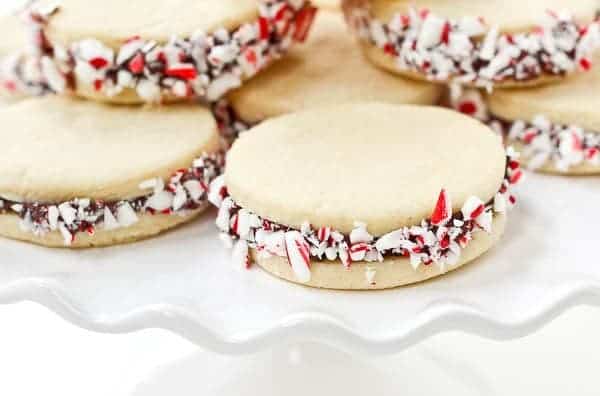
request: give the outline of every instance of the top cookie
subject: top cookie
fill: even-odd
[[[560,84],[542,86],[537,88],[525,89],[498,90],[488,97],[489,109],[494,115],[508,121],[521,120],[531,122],[535,117],[540,115],[544,116],[553,123],[563,125],[576,125],[586,130],[593,131],[600,131],[600,115],[597,111],[600,107],[600,70],[596,69],[587,73],[572,76]]]
[[[411,9],[427,9],[439,16],[455,20],[459,20],[464,17],[482,17],[489,26],[498,26],[502,32],[517,32],[528,31],[544,22],[549,11],[558,12],[566,11],[580,22],[588,22],[593,20],[599,7],[597,0],[531,0],[527,1],[515,0],[416,0],[370,0],[373,15],[383,22],[387,22],[398,12],[405,13]]]
[[[506,167],[506,158],[500,137],[479,122],[455,112],[435,107],[404,106],[376,103],[343,105],[296,113],[269,120],[243,135],[234,145],[228,156],[225,182],[233,199],[241,206],[267,219],[299,229],[306,220],[314,227],[332,227],[343,233],[351,233],[356,221],[367,223],[372,234],[380,235],[405,226],[415,225],[430,216],[442,187],[451,195],[454,210],[459,211],[467,199],[474,195],[485,201],[493,199],[503,181]]]
[[[159,177],[167,180],[177,169],[190,167],[194,159],[206,151],[211,152],[218,148],[218,137],[215,123],[209,111],[195,105],[182,105],[154,108],[138,108],[107,106],[84,101],[47,97],[48,98],[26,100],[0,109],[0,132],[2,143],[0,159],[0,195],[14,196],[27,201],[58,202],[78,198],[109,200],[127,199],[144,194],[139,188],[140,182]]]
[[[435,104],[442,94],[442,87],[410,80],[398,79],[391,74],[373,67],[364,59],[342,20],[342,15],[320,10],[308,42],[303,46],[295,47],[287,57],[228,96],[229,101],[238,116],[246,122],[255,123],[271,117],[311,107],[316,108],[336,103],[347,103],[363,101],[377,101],[401,104]]]
[[[199,31],[211,33],[220,28],[233,29],[246,22],[255,20],[258,15],[258,0],[198,0],[194,1],[176,0],[167,1],[159,0],[105,0],[98,7],[79,0],[43,0],[40,5],[57,4],[61,9],[52,20],[48,33],[52,39],[66,44],[71,42],[94,38],[116,49],[131,37],[138,36],[146,40],[155,40],[161,43],[167,42],[174,35],[180,37],[188,37]]]

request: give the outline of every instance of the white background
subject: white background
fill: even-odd
[[[108,335],[92,333],[72,326],[44,308],[31,303],[0,307],[0,395],[122,396],[177,395],[222,395],[259,394],[263,395],[330,394],[329,389],[342,389],[345,395],[403,394],[494,395],[600,395],[598,372],[600,365],[600,309],[583,306],[570,311],[535,335],[509,342],[498,342],[458,333],[440,335],[394,356],[381,358],[344,355],[340,352],[312,346],[289,347],[248,357],[222,357],[202,350],[175,335],[159,330],[149,330],[129,335]]]

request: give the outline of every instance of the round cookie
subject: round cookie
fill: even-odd
[[[494,86],[507,87],[534,86],[556,81],[571,73],[591,68],[591,58],[600,40],[598,25],[594,20],[598,5],[595,0],[587,0],[576,3],[564,0],[522,2],[512,1],[471,1],[431,0],[416,2],[405,0],[343,0],[347,19],[362,39],[361,45],[367,57],[379,67],[407,77],[444,83],[455,82],[466,85],[490,88]]]
[[[211,101],[217,100],[227,91],[241,85],[243,81],[253,76],[285,52],[294,41],[303,41],[310,27],[315,9],[305,0],[278,0],[266,3],[256,0],[204,0],[192,2],[150,0],[134,0],[126,2],[112,0],[92,5],[76,0],[62,0],[57,4],[51,0],[39,0],[28,10],[32,27],[40,30],[40,35],[35,41],[42,58],[40,72],[51,89],[57,93],[74,92],[81,96],[97,100],[129,104],[164,101],[177,101],[198,97]]]
[[[216,125],[209,111],[187,104],[156,108],[117,107],[58,97],[49,97],[42,99],[29,99],[0,109],[2,127],[3,154],[0,159],[0,235],[54,247],[63,246],[80,247],[99,246],[136,240],[151,236],[193,218],[207,206],[207,184],[220,173],[222,162],[219,154],[220,146]]]
[[[442,87],[401,79],[373,67],[361,57],[353,39],[349,36],[341,15],[321,10],[317,17],[311,35],[306,45],[293,49],[287,57],[274,65],[267,71],[228,95],[228,101],[234,113],[244,124],[254,124],[272,117],[312,107],[317,108],[335,103],[348,103],[366,101],[376,101],[403,104],[419,104],[430,105],[438,102],[443,92]]]
[[[595,93],[600,89],[600,70],[595,70],[589,73],[571,77],[561,84],[529,89],[498,90],[487,97],[487,106],[493,123],[503,129],[510,144],[523,153],[523,161],[536,170],[550,173],[579,175],[600,174],[600,117],[597,113],[600,101]]]
[[[235,254],[244,258],[248,252],[260,266],[280,277],[312,286],[336,289],[373,289],[394,287],[421,281],[459,267],[488,251],[504,231],[504,213],[514,200],[509,188],[522,176],[517,163],[507,157],[500,138],[484,125],[468,117],[441,108],[377,103],[356,103],[300,112],[265,121],[236,142],[228,155],[226,174],[212,183],[210,200],[220,207],[217,224],[222,232],[236,241]]]

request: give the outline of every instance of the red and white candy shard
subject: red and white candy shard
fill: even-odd
[[[487,203],[476,197],[470,197],[463,206],[460,215],[453,215],[451,201],[447,190],[441,191],[431,218],[423,221],[419,226],[405,227],[390,232],[379,237],[375,237],[369,233],[365,224],[356,222],[353,230],[346,236],[330,227],[312,228],[309,223],[303,223],[299,231],[259,217],[240,207],[228,196],[222,180],[216,179],[210,189],[222,191],[224,195],[212,200],[220,210],[217,217],[217,226],[227,239],[241,239],[246,241],[250,249],[254,249],[259,257],[266,258],[274,256],[287,258],[297,279],[302,282],[310,282],[310,272],[311,260],[322,261],[340,261],[345,268],[350,268],[353,262],[366,262],[373,263],[382,262],[387,257],[408,257],[415,271],[422,265],[437,264],[442,271],[459,262],[462,250],[473,240],[473,234],[481,231],[492,232],[494,213],[505,213],[516,201],[511,188],[522,180],[522,173],[516,160],[517,155],[510,147],[507,151],[507,167],[505,177],[496,196]]]
[[[469,83],[477,86],[490,88],[496,83],[507,80],[526,81],[546,74],[561,75],[580,69],[586,71],[592,67],[591,56],[600,43],[599,24],[595,22],[581,28],[568,14],[549,13],[544,24],[531,32],[504,34],[495,26],[486,26],[481,18],[465,17],[458,20],[450,20],[435,15],[428,10],[411,10],[406,14],[395,14],[387,25],[372,17],[366,1],[364,6],[357,6],[346,15],[350,25],[362,39],[370,42],[395,59],[398,69],[411,71],[423,74],[430,80],[445,81],[451,80],[461,84]],[[474,113],[474,103],[464,103],[464,109]]]
[[[482,121],[487,121],[489,118],[488,110],[481,91],[477,89],[470,89],[461,87],[456,84],[452,84],[451,89],[451,95],[450,99],[452,108],[466,115],[473,117]]]
[[[61,43],[49,42],[47,33],[53,16],[60,8],[41,8],[39,2],[33,2],[24,14],[33,36],[31,44],[35,55],[18,57],[10,62],[2,62],[0,82],[11,91],[19,91],[27,94],[62,93],[72,88],[71,83],[83,85],[110,97],[120,94],[125,89],[134,89],[142,100],[149,102],[158,102],[166,95],[184,98],[196,96],[215,102],[232,89],[240,86],[243,80],[250,78],[287,51],[294,41],[304,41],[315,17],[316,10],[307,0],[274,0],[260,2],[258,21],[240,26],[233,33],[221,28],[209,35],[199,31],[187,38],[173,37],[166,45],[136,37],[129,38],[117,52],[96,38],[89,38],[69,44],[69,48],[64,48]]]
[[[290,231],[285,233],[285,242],[287,257],[297,280],[303,283],[309,282],[311,278],[310,263],[310,248],[307,242],[306,242],[299,231]]]
[[[431,217],[431,223],[436,226],[445,224],[449,221],[452,216],[452,206],[451,201],[449,195],[443,188],[438,198],[437,204]]]

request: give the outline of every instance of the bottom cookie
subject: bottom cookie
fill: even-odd
[[[265,258],[253,253],[254,262],[268,272],[275,276],[291,282],[317,288],[340,290],[378,290],[394,288],[421,282],[440,276],[457,269],[469,263],[485,253],[499,241],[504,233],[506,226],[506,215],[498,214],[494,217],[492,233],[478,233],[463,251],[459,262],[444,269],[437,265],[421,266],[415,270],[411,265],[409,258],[389,258],[380,263],[354,262],[350,268],[346,269],[338,263],[325,261],[311,261],[311,278],[309,282],[303,283],[298,281],[287,259],[282,257],[274,257]]]

